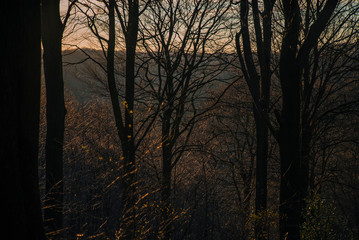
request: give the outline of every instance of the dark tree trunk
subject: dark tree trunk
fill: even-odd
[[[298,41],[300,30],[300,10],[297,1],[283,1],[285,21],[285,34],[283,37],[280,60],[280,79],[282,90],[282,109],[281,113],[279,139],[281,172],[280,195],[280,238],[289,240],[300,239],[300,216],[301,212],[300,203],[300,194],[299,190],[303,182],[300,175],[301,153],[301,135],[300,108],[301,100],[300,96],[301,82],[299,67],[296,60]]]
[[[309,179],[310,163],[312,159],[311,152],[311,144],[312,134],[313,136],[312,130],[310,126],[305,127],[307,128],[302,127],[302,156],[301,171],[303,181],[301,191],[301,199],[303,203],[303,208],[305,205],[305,201],[308,196],[308,193],[313,189],[310,189]]]
[[[42,1],[42,39],[44,51],[43,57],[46,88],[46,114],[47,126],[46,145],[45,149],[46,155],[46,188],[47,198],[45,204],[46,206],[44,215],[46,224],[49,229],[48,230],[52,232],[61,230],[63,225],[63,165],[63,154],[64,124],[66,111],[65,106],[62,61],[62,42],[63,26],[60,18],[59,5],[59,0],[52,0],[50,1]]]
[[[107,77],[111,101],[113,111],[118,135],[121,142],[121,148],[123,153],[124,165],[124,178],[122,182],[123,187],[122,204],[122,210],[121,208],[122,216],[121,223],[122,227],[125,231],[124,234],[126,239],[133,239],[134,233],[134,227],[133,225],[134,221],[131,215],[134,208],[132,200],[130,203],[130,195],[131,195],[129,179],[129,174],[130,172],[128,164],[129,160],[129,140],[128,127],[124,126],[120,104],[119,100],[119,96],[116,83],[115,74],[114,62],[115,50],[116,33],[115,22],[115,10],[116,4],[115,0],[110,0],[108,5],[109,13],[109,36],[107,54]],[[129,103],[125,102],[125,111],[128,111],[128,104]]]
[[[260,65],[261,79],[258,75],[252,57],[248,22],[249,4],[247,0],[241,0],[240,16],[241,20],[241,34],[243,43],[244,57],[242,54],[238,33],[236,37],[236,46],[243,74],[253,98],[255,106],[255,114],[257,137],[257,163],[256,182],[257,186],[256,211],[264,207],[266,202],[264,184],[266,162],[264,138],[268,138],[264,132],[270,129],[279,144],[280,150],[281,179],[280,194],[280,231],[281,239],[300,239],[299,231],[301,222],[301,211],[305,205],[303,199],[307,196],[308,182],[309,146],[312,133],[310,127],[305,126],[306,122],[301,115],[301,107],[302,75],[304,67],[308,62],[309,54],[317,42],[320,35],[325,28],[339,0],[327,0],[316,20],[309,28],[309,21],[306,27],[305,38],[300,49],[298,51],[299,38],[301,31],[301,16],[298,1],[282,1],[285,24],[283,35],[279,68],[282,93],[282,107],[281,116],[277,116],[280,127],[279,131],[274,128],[268,116],[270,77],[271,21],[270,15],[275,1],[264,1],[263,24],[263,42],[259,18],[258,1],[252,1],[252,6],[257,47],[258,58]],[[257,237],[263,229],[257,222],[255,228]],[[306,91],[306,100],[310,99],[310,92]],[[267,128],[261,126],[265,121]]]
[[[126,36],[126,88],[125,99],[128,106],[125,112],[125,127],[127,131],[128,150],[128,162],[126,163],[132,171],[135,166],[135,149],[133,129],[134,94],[135,82],[135,61],[137,41],[138,29],[139,13],[139,9],[138,0],[129,1],[129,19],[127,31]],[[135,177],[132,174],[131,177]]]
[[[280,60],[280,80],[282,91],[282,109],[280,123],[279,141],[281,164],[280,208],[280,231],[281,239],[300,239],[300,235],[299,231],[302,220],[301,216],[302,210],[305,206],[304,199],[307,195],[308,181],[308,161],[309,147],[311,136],[310,128],[303,128],[302,124],[305,120],[301,114],[301,105],[302,77],[303,71],[308,61],[310,52],[316,44],[320,35],[325,28],[339,0],[328,0],[319,15],[316,21],[311,26],[301,47],[298,52],[298,47],[301,24],[300,10],[298,1],[282,1],[284,9],[285,25],[285,30],[282,42],[282,46]]]
[[[263,239],[267,239],[268,228],[266,212],[267,208],[267,177],[268,155],[268,126],[262,117],[258,113],[254,113],[257,115],[256,120],[257,149],[256,152],[256,191],[255,208],[256,214],[264,213],[262,221],[257,221],[255,225],[256,238],[259,240]],[[265,115],[269,113],[270,92],[271,78],[271,68],[270,70],[271,54],[272,28],[272,11],[275,1],[276,0],[264,1],[263,24],[263,42],[261,37],[262,33],[260,29],[258,5],[257,1],[254,1],[253,10],[254,18],[256,23],[257,45],[258,56],[260,61],[260,70],[261,74],[259,91],[260,101]]]
[[[114,0],[110,0],[108,5],[109,13],[109,36],[107,54],[107,71],[108,83],[112,106],[114,114],[117,132],[121,142],[121,146],[123,154],[123,174],[122,185],[123,189],[122,200],[122,225],[124,229],[124,234],[126,239],[134,239],[136,236],[136,192],[136,176],[135,153],[136,149],[135,145],[133,128],[134,123],[133,119],[134,109],[135,71],[135,61],[137,41],[138,27],[139,9],[138,0],[132,1],[128,1],[128,24],[126,28],[122,29],[125,36],[126,54],[126,61],[125,100],[124,119],[123,119],[120,105],[118,92],[116,84],[114,66],[115,42],[116,38],[115,33],[115,10],[122,21],[122,18]]]
[[[171,198],[171,186],[172,164],[172,144],[170,132],[171,120],[173,109],[172,111],[173,106],[170,103],[168,107],[164,112],[162,122],[162,181],[161,186],[162,208],[162,223],[164,226],[163,233],[164,231],[164,239],[171,239],[172,231],[172,226],[170,222],[169,210],[171,201],[170,196]]]
[[[0,158],[2,162],[1,172],[2,178],[2,189],[1,198],[6,201],[1,204],[2,217],[4,220],[2,226],[7,239],[28,239],[32,240],[45,239],[43,227],[38,180],[38,150],[40,98],[41,57],[40,31],[40,1],[22,1],[21,3],[13,1],[4,1],[2,6],[5,11],[1,15],[2,24],[1,29],[3,36],[1,40],[3,61],[1,67],[0,110],[2,114],[0,119]]]
[[[267,209],[267,177],[268,155],[268,129],[264,121],[260,117],[257,113],[255,113],[256,117],[256,136],[257,140],[256,155],[256,189],[255,208],[255,212],[257,216],[261,215],[265,218],[265,212]],[[267,230],[267,226],[266,219],[259,218],[256,222],[255,226],[256,238],[258,239],[265,239]]]
[[[109,28],[109,32],[107,52],[107,79],[110,96],[112,108],[114,116],[117,133],[122,143],[124,141],[123,138],[124,132],[123,134],[122,115],[118,95],[115,78],[114,58],[115,56],[115,40],[116,36],[115,31],[115,0],[110,0],[108,6]],[[108,224],[111,226],[116,225],[120,219],[115,218],[111,216],[111,212],[112,204],[109,196],[105,196],[106,201],[102,204],[106,207],[104,213],[106,218],[109,219]],[[112,234],[108,230],[108,234]]]
[[[123,190],[122,201],[123,205],[122,210],[122,218],[123,222],[121,223],[125,230],[124,234],[126,239],[135,239],[136,235],[136,176],[135,154],[136,150],[133,130],[134,124],[133,118],[134,110],[135,71],[135,63],[138,29],[139,7],[138,0],[128,1],[128,23],[127,28],[122,29],[125,35],[126,55],[126,64],[125,101],[124,122],[123,120],[115,78],[114,67],[115,39],[115,9],[121,20],[122,18],[114,0],[110,0],[108,5],[109,11],[109,35],[107,57],[107,72],[109,89],[118,135],[120,139],[123,156],[123,168],[124,172],[122,182]]]
[[[300,205],[301,197],[300,190],[302,187],[303,181],[300,169],[301,169],[301,139],[300,114],[300,102],[299,89],[296,90],[296,86],[287,86],[292,94],[291,96],[283,96],[283,105],[279,138],[280,155],[281,163],[281,173],[280,196],[280,225],[281,239],[284,239],[284,235],[288,235],[288,239],[300,239],[299,233],[301,209]],[[290,76],[285,77],[286,74],[290,75],[289,73],[285,73],[282,70],[282,79],[293,81],[294,82],[288,85],[298,85],[299,79],[294,76],[288,77]]]
[[[250,38],[248,24],[249,5],[248,0],[241,0],[241,27],[244,55],[246,65],[242,66],[248,74],[248,78],[247,82],[250,81],[252,86],[250,90],[252,95],[261,106],[261,110],[254,104],[253,110],[256,126],[256,188],[255,211],[257,215],[262,214],[264,218],[260,218],[256,219],[255,230],[256,239],[265,239],[267,235],[267,228],[265,212],[267,208],[267,176],[268,154],[268,127],[262,115],[268,115],[270,93],[271,73],[270,66],[272,33],[271,26],[271,16],[275,0],[265,1],[264,6],[263,28],[262,28],[259,15],[258,1],[252,1],[252,7],[254,27],[256,39],[255,38],[260,70],[260,75],[258,75],[252,56]]]
[[[127,141],[125,150],[126,152],[124,162],[125,176],[124,180],[125,184],[125,193],[127,209],[131,211],[130,215],[131,223],[128,230],[132,239],[136,238],[136,231],[137,227],[136,218],[136,210],[135,206],[136,202],[136,171],[135,152],[134,131],[133,132],[134,123],[133,119],[134,107],[135,74],[135,61],[137,41],[139,14],[139,5],[138,0],[131,1],[128,1],[129,9],[129,13],[127,30],[125,38],[126,44],[126,82],[125,99],[127,106],[125,110],[125,125]]]
[[[108,8],[109,10],[109,35],[107,53],[107,78],[110,95],[111,102],[113,111],[118,135],[121,141],[121,143],[125,141],[125,133],[124,133],[122,116],[119,99],[118,92],[115,79],[114,58],[115,52],[115,37],[116,39],[115,30],[115,0],[110,0]]]

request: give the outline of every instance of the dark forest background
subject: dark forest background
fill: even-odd
[[[359,43],[359,2],[333,0],[299,1],[157,0],[74,0],[70,1],[44,0],[24,3],[26,7],[20,8],[10,0],[4,3],[2,47],[5,61],[1,67],[1,151],[3,192],[4,232],[10,233],[12,239],[252,239],[310,240],[359,239]]]

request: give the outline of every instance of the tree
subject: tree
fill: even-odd
[[[272,71],[271,66],[272,38],[272,17],[275,0],[267,1],[263,1],[263,7],[262,20],[261,22],[258,1],[252,1],[251,5],[253,18],[254,32],[255,30],[256,55],[258,59],[260,73],[258,73],[254,62],[250,35],[248,18],[249,14],[249,4],[247,0],[240,1],[240,11],[241,33],[243,45],[244,57],[238,52],[241,59],[242,69],[247,82],[252,84],[252,92],[254,96],[261,105],[262,114],[268,115],[270,100],[270,88]],[[267,176],[268,154],[268,127],[264,119],[260,116],[261,112],[254,105],[253,109],[256,125],[256,193],[255,206],[255,213],[259,214],[266,211],[267,207]],[[255,228],[257,239],[265,239],[267,230],[264,222],[257,222]]]
[[[161,140],[158,147],[161,151],[161,178],[160,183],[162,207],[162,216],[163,222],[168,222],[163,229],[165,239],[170,239],[173,231],[171,221],[168,212],[173,207],[171,198],[173,187],[173,171],[185,152],[190,150],[190,140],[193,129],[200,120],[216,103],[208,106],[204,106],[205,93],[215,81],[219,85],[217,76],[222,72],[226,65],[217,58],[229,43],[223,39],[222,31],[226,28],[224,22],[232,2],[224,1],[199,1],[193,2],[185,0],[183,1],[157,1],[150,4],[141,21],[141,32],[142,46],[147,55],[143,58],[144,78],[146,83],[144,87],[149,99],[157,104],[154,110],[159,112]]]
[[[2,115],[1,119],[0,156],[2,163],[2,180],[3,184],[1,197],[6,201],[2,203],[2,211],[4,232],[8,232],[7,239],[45,239],[42,221],[40,198],[38,183],[38,147],[39,125],[40,97],[41,62],[41,48],[40,39],[41,35],[40,12],[40,1],[21,1],[21,9],[18,2],[4,1],[3,8],[7,10],[1,15],[1,19],[5,24],[1,25],[3,56],[5,60],[1,66],[1,78],[2,86],[0,90],[1,99],[0,104]]]
[[[46,88],[46,116],[47,126],[46,145],[45,149],[46,153],[45,157],[46,165],[46,191],[47,195],[46,206],[44,215],[46,223],[49,228],[50,232],[57,232],[62,229],[63,213],[63,147],[65,124],[65,118],[66,112],[64,94],[63,72],[62,65],[62,41],[64,29],[69,18],[71,9],[76,1],[72,1],[62,23],[59,6],[60,0],[51,0],[42,2],[41,6],[42,22],[42,40],[44,52],[43,57]]]
[[[228,90],[226,94],[222,99],[213,115],[208,121],[209,129],[205,133],[214,135],[209,137],[204,137],[203,140],[208,141],[207,145],[208,151],[215,162],[224,173],[220,174],[220,170],[215,171],[217,176],[225,183],[219,188],[232,187],[234,190],[228,198],[237,204],[229,204],[234,211],[238,220],[233,223],[237,228],[235,234],[244,239],[251,239],[250,236],[253,236],[253,220],[264,223],[263,218],[259,219],[259,214],[256,214],[254,219],[252,219],[253,213],[252,201],[255,194],[255,174],[256,143],[255,124],[254,117],[251,113],[253,109],[251,104],[252,100],[247,90],[244,82],[240,81]],[[234,220],[230,219],[227,221],[231,222]],[[233,70],[234,74],[238,74]]]
[[[122,183],[123,187],[123,210],[122,221],[125,237],[132,238],[136,237],[136,214],[135,210],[136,198],[136,151],[142,140],[149,130],[145,130],[136,140],[136,135],[134,131],[136,123],[134,122],[135,92],[135,85],[136,73],[135,64],[139,16],[146,8],[147,4],[140,10],[139,0],[122,1],[118,2],[111,0],[109,1],[79,1],[78,8],[85,16],[87,21],[87,25],[91,32],[98,42],[101,47],[105,63],[97,60],[88,54],[85,50],[81,50],[84,54],[96,64],[105,74],[116,126],[117,134],[121,142],[123,173]],[[121,28],[120,35],[124,38],[125,58],[125,62],[124,85],[124,94],[122,94],[118,87],[118,72],[115,71],[116,61],[116,46],[120,37],[116,37],[118,22]],[[149,127],[156,115],[148,117]],[[139,127],[139,129],[145,128],[147,121]],[[123,102],[119,100],[121,96],[124,96]]]
[[[255,90],[255,83],[246,77],[247,82],[254,100],[255,106],[263,119],[277,140],[280,148],[281,181],[280,190],[280,231],[281,239],[285,238],[290,239],[300,239],[299,230],[301,222],[301,213],[303,208],[308,186],[305,176],[306,171],[302,156],[302,135],[301,92],[301,87],[302,75],[310,53],[327,25],[338,2],[334,0],[328,0],[323,6],[317,19],[309,28],[304,40],[300,43],[301,25],[301,11],[298,1],[282,1],[284,22],[283,36],[281,40],[281,45],[279,65],[279,77],[281,88],[282,111],[277,116],[279,127],[278,131],[273,127],[269,119],[268,114],[266,114]],[[243,66],[243,61],[239,39],[239,35],[237,35],[237,51]],[[251,46],[245,46],[245,41],[242,46],[246,49]]]
[[[136,177],[136,147],[134,131],[134,120],[135,84],[135,65],[137,41],[138,29],[140,12],[138,0],[128,0],[127,4],[128,12],[127,10],[128,17],[125,19],[126,14],[121,14],[118,6],[114,0],[110,0],[110,7],[113,6],[117,13],[121,26],[122,31],[125,38],[126,57],[125,84],[125,106],[124,117],[125,115],[124,123],[121,119],[121,129],[117,128],[121,134],[120,140],[121,139],[124,162],[124,177],[123,181],[124,185],[124,201],[127,205],[125,208],[125,212],[129,212],[129,209],[132,209],[131,212],[126,214],[130,217],[131,224],[125,228],[126,233],[125,236],[131,238],[135,238],[136,234],[136,214],[134,207],[136,203],[136,191],[135,187]],[[118,91],[117,93],[115,82],[111,83],[109,80],[109,85],[112,103],[118,104],[118,102],[113,102],[115,95],[118,100]],[[115,24],[115,19],[110,19],[110,23]],[[123,24],[127,21],[127,25]],[[112,12],[111,8],[108,9]]]
[[[280,149],[281,168],[280,215],[286,218],[280,222],[280,229],[282,239],[287,233],[288,239],[299,239],[299,229],[301,221],[300,215],[303,208],[303,202],[307,191],[308,185],[306,185],[302,154],[302,144],[301,140],[302,136],[301,115],[301,98],[300,94],[301,90],[301,79],[305,64],[308,60],[309,54],[329,21],[338,1],[326,1],[326,3],[316,21],[311,25],[306,38],[298,50],[301,18],[299,4],[293,0],[290,4],[283,1],[285,22],[285,29],[286,33],[283,38],[280,59],[280,79],[282,90],[282,109],[280,119],[280,127],[278,136]]]
[[[336,119],[345,115],[355,112],[355,106],[358,100],[348,93],[355,85],[355,74],[358,67],[358,63],[352,59],[355,55],[356,47],[355,41],[358,33],[354,30],[356,27],[358,7],[349,2],[341,3],[334,12],[327,29],[323,32],[309,57],[309,61],[305,65],[303,72],[302,115],[302,153],[305,170],[304,171],[305,177],[309,191],[314,190],[314,176],[313,176],[314,167],[317,161],[313,155],[318,142],[325,142],[325,135],[329,133],[331,129],[336,123]],[[309,25],[318,17],[320,8],[317,2],[317,7],[310,4],[306,4],[305,23],[304,34],[307,34]],[[347,138],[342,136],[340,142]]]

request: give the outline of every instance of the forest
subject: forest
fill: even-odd
[[[0,152],[2,184],[1,191],[2,234],[6,239],[53,240],[334,240],[359,240],[359,0],[60,0],[6,1],[2,3],[1,26],[2,57],[0,97]]]

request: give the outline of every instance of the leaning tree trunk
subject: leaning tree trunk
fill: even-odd
[[[43,58],[46,88],[46,110],[47,130],[45,151],[46,165],[46,191],[47,195],[45,213],[45,218],[46,224],[49,228],[48,230],[52,232],[61,230],[63,225],[63,154],[64,124],[66,111],[65,106],[62,61],[62,40],[63,26],[60,18],[59,7],[59,0],[54,0],[50,1],[42,1],[42,39],[44,50]]]
[[[3,233],[6,239],[27,239],[32,240],[45,239],[43,227],[38,180],[38,149],[40,101],[41,58],[40,27],[40,1],[14,1],[8,0],[2,2],[3,12],[0,17],[2,23],[1,28],[2,38],[1,42],[3,47],[2,56],[4,60],[1,65],[0,77],[1,81],[0,94],[0,109],[1,113],[0,124],[0,150],[2,185],[1,197],[3,201],[1,205],[2,226],[5,231]]]

